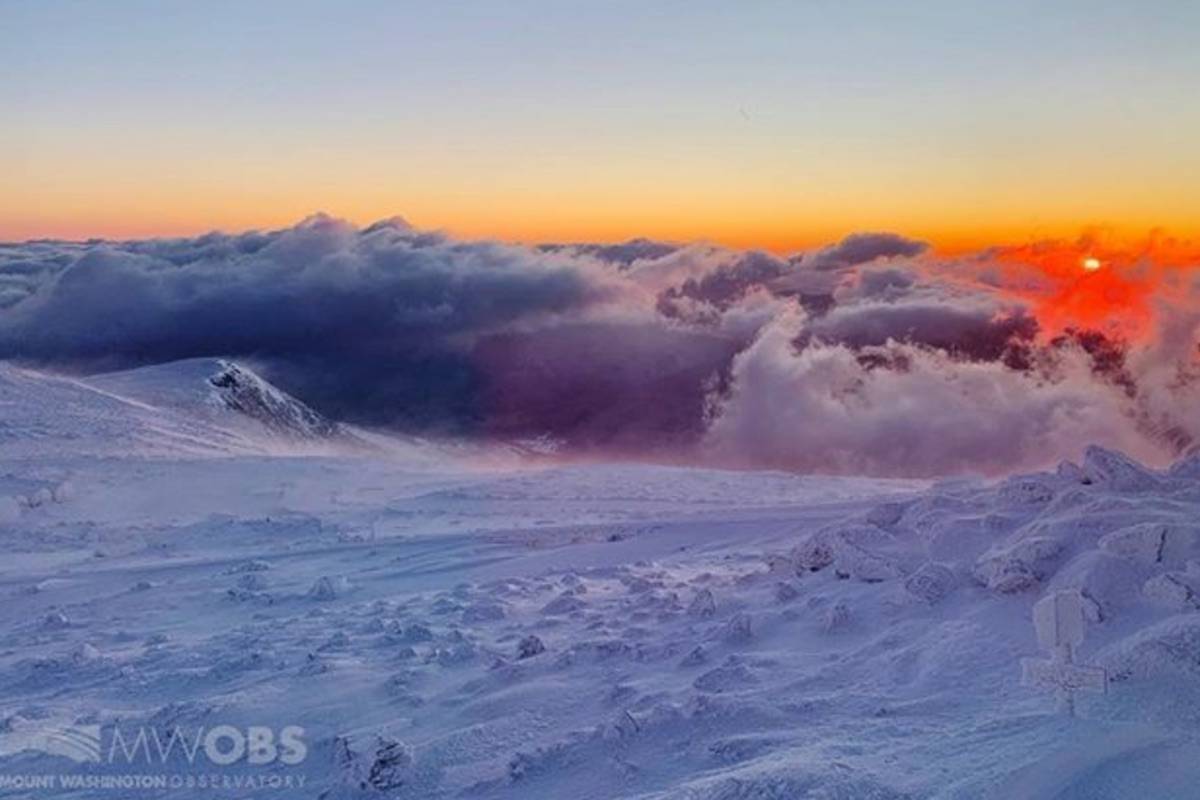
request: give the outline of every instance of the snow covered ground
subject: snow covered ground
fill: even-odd
[[[330,423],[237,366],[201,360],[78,381],[0,365],[0,797],[748,798],[1200,798],[1200,456],[1155,473],[1107,451],[1090,449],[1081,464],[999,482],[959,479],[934,484],[612,464],[549,466],[519,456],[393,440]],[[1077,719],[1056,713],[1052,695],[1021,683],[1020,658],[1039,656],[1030,609],[1047,591],[1081,589],[1089,624],[1076,660],[1108,669],[1108,695],[1080,694]],[[269,729],[273,757],[216,764],[202,746],[188,759],[185,746],[215,729],[251,738],[253,728]],[[99,727],[98,759],[46,746],[45,731]],[[164,757],[154,749],[174,733],[183,744]],[[216,754],[237,750],[237,736],[224,735]],[[140,733],[148,736],[146,750],[122,751]],[[130,775],[167,784],[130,788]]]

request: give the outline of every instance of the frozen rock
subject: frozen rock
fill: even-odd
[[[42,620],[42,627],[48,629],[62,629],[70,626],[70,622],[66,615],[60,611],[55,610],[47,613]]]
[[[1026,565],[1018,563],[1009,563],[1001,566],[987,581],[988,588],[1001,594],[1015,594],[1034,589],[1038,584],[1038,578]]]
[[[347,593],[351,588],[349,581],[343,576],[322,576],[316,580],[308,592],[308,596],[314,600],[325,601],[333,600]]]
[[[768,572],[776,574],[794,574],[796,566],[791,555],[784,553],[770,553],[765,556]]]
[[[998,488],[998,494],[1001,500],[1008,504],[1025,505],[1035,505],[1047,503],[1054,499],[1057,488],[1053,479],[1048,475],[1022,475],[1009,478],[1003,481]]]
[[[980,558],[975,567],[974,574],[979,581],[993,590],[1005,594],[1020,592],[1031,588],[1051,574],[1055,563],[1064,548],[1059,541],[1048,537],[1033,536],[1018,540],[1012,544],[990,551]]]
[[[1162,482],[1161,478],[1148,469],[1123,454],[1096,446],[1091,446],[1086,449],[1082,468],[1084,482],[1094,485],[1118,491],[1144,491],[1158,488]]]
[[[1067,482],[1077,484],[1082,484],[1086,483],[1087,479],[1082,467],[1075,463],[1070,461],[1063,461],[1058,466],[1056,472],[1057,477]]]
[[[1153,678],[1166,674],[1180,674],[1194,680],[1200,676],[1200,614],[1188,613],[1173,616],[1142,629],[1098,653],[1095,661],[1109,669],[1111,678],[1118,681],[1134,678]]]
[[[899,567],[889,559],[844,542],[835,550],[834,569],[840,578],[853,578],[869,583],[878,583],[898,577],[900,573]]]
[[[1099,546],[1105,552],[1132,559],[1143,564],[1155,564],[1161,561],[1166,540],[1167,527],[1160,523],[1142,523],[1110,532],[1099,540]]]
[[[542,607],[542,613],[550,615],[557,615],[568,614],[580,610],[584,607],[584,603],[569,593],[563,593]]]
[[[892,528],[901,520],[908,505],[900,502],[890,502],[877,505],[866,514],[866,521],[882,528]]]
[[[523,638],[518,642],[517,649],[517,658],[521,660],[530,658],[545,652],[546,649],[544,644],[540,638],[532,634]]]
[[[268,586],[266,579],[259,573],[245,573],[240,576],[236,583],[239,588],[249,591],[264,591]]]
[[[226,574],[235,574],[266,571],[270,569],[270,564],[264,561],[258,560],[250,560],[241,562],[230,567],[226,570]]]
[[[64,481],[53,488],[52,493],[52,498],[55,503],[65,503],[73,499],[76,495],[76,491],[74,485],[69,481]]]
[[[434,648],[429,655],[428,660],[443,666],[453,666],[467,663],[473,660],[477,654],[476,646],[468,641],[460,641],[454,643]]]
[[[941,564],[930,562],[923,565],[906,578],[904,582],[904,588],[912,596],[930,605],[938,603],[953,590],[957,582],[955,575],[952,570]]]
[[[869,525],[851,525],[842,528],[821,530],[811,534],[792,551],[792,558],[797,572],[818,571],[831,565],[835,566],[840,576],[857,578],[869,582],[876,582],[896,577],[899,573],[898,567],[878,550],[891,546],[893,540],[890,535],[877,527]]]
[[[500,603],[484,601],[472,604],[463,610],[462,617],[464,623],[475,623],[493,621],[504,619],[506,615],[504,607]]]
[[[792,550],[792,559],[797,572],[810,571],[814,572],[826,568],[834,562],[835,550],[830,536],[822,532],[818,532],[810,535]]]
[[[702,589],[698,591],[689,605],[687,611],[689,615],[697,617],[710,617],[716,614],[715,600],[711,591],[707,589]]]
[[[1143,586],[1142,592],[1147,599],[1159,606],[1178,612],[1193,610],[1200,607],[1200,598],[1186,577],[1177,573],[1167,573],[1150,578]]]
[[[431,641],[434,639],[434,635],[430,628],[420,623],[412,623],[402,629],[399,633],[399,637],[403,642],[410,643],[418,643]]]
[[[751,617],[747,613],[738,612],[721,627],[720,638],[729,643],[738,644],[750,641],[753,637]]]
[[[349,646],[350,640],[346,633],[342,631],[338,631],[331,636],[327,641],[318,648],[321,651],[340,650]]]
[[[782,581],[775,584],[774,595],[776,602],[783,603],[787,603],[798,598],[800,593],[798,589],[790,583],[785,581]]]
[[[641,731],[641,725],[633,715],[627,710],[619,714],[614,722],[604,732],[605,738],[620,740],[629,739],[638,735]]]
[[[43,487],[24,497],[24,505],[31,509],[47,505],[53,501],[53,495],[49,488]]]
[[[413,751],[409,746],[395,740],[377,735],[371,743],[361,746],[353,745],[348,738],[338,736],[334,743],[334,760],[344,782],[358,789],[383,792],[402,788],[411,776],[414,762]]]
[[[823,614],[822,623],[823,630],[828,633],[836,632],[844,629],[848,627],[851,621],[851,613],[848,605],[841,601],[837,601],[828,607]]]
[[[737,661],[721,665],[702,674],[693,681],[693,687],[701,691],[715,693],[734,691],[752,686],[758,683],[758,678],[743,664]]]
[[[84,664],[99,661],[101,657],[99,651],[92,645],[88,643],[81,643],[71,652],[71,660],[77,664]]]

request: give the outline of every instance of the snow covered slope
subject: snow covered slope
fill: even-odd
[[[241,365],[214,359],[196,359],[83,378],[54,375],[0,363],[0,453],[9,456],[138,456],[242,454],[305,450],[314,452],[333,451],[340,445],[363,445],[360,439],[265,381]]]
[[[228,420],[243,419],[202,387],[213,364],[184,363],[79,382],[4,367],[0,374],[6,435],[0,467],[0,797],[554,798],[741,799],[1045,798],[1091,800],[1195,798],[1200,777],[1200,476],[1195,457],[1160,473],[1100,448],[1056,471],[987,482],[961,479],[934,484],[612,464],[555,468],[375,451],[303,456],[262,446]],[[1030,620],[1033,603],[1058,588],[1082,591],[1089,622],[1076,660],[1108,669],[1108,695],[1080,695],[1078,719],[1060,716],[1048,694],[1021,683],[1019,660],[1041,654]],[[185,738],[219,727],[303,727],[304,757],[294,764],[169,759],[131,765],[109,759],[115,731],[182,731]],[[171,784],[123,793],[88,785],[43,791],[4,782],[3,776],[119,776],[131,773],[239,781],[221,791]],[[82,763],[35,746],[42,732],[64,726],[99,731],[102,758]],[[273,407],[277,399],[238,374],[234,382]],[[137,441],[131,458],[105,440]],[[310,426],[303,412],[276,417]]]

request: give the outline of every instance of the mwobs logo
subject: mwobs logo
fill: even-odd
[[[69,758],[77,763],[98,763],[102,762],[101,745],[101,727],[97,725],[50,725],[18,730],[0,735],[0,756],[32,751]]]

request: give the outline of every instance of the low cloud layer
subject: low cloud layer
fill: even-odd
[[[570,244],[531,248],[451,239],[392,219],[362,229],[319,215],[283,231],[148,241],[0,244],[0,358],[86,373],[199,356],[244,358],[284,388],[335,418],[412,433],[507,440],[550,436],[567,456],[623,456],[755,467],[895,475],[1002,472],[1039,466],[1076,454],[1089,441],[1119,447],[1153,462],[1167,460],[1200,440],[1200,276],[1189,256],[1166,263],[1154,251],[1108,258],[1100,275],[1076,270],[1085,243],[1058,243],[1030,252],[996,250],[948,260],[897,234],[857,233],[836,244],[791,256],[641,240],[616,245]]]

